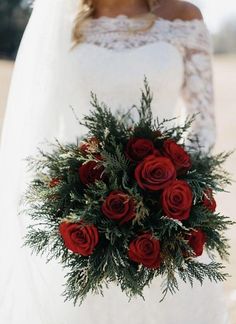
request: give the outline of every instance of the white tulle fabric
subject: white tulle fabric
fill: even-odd
[[[65,303],[61,294],[63,290],[64,274],[57,262],[45,263],[45,259],[31,255],[29,250],[21,247],[23,243],[22,239],[30,220],[18,214],[20,201],[31,175],[26,168],[25,157],[36,153],[38,147],[48,149],[45,140],[53,141],[55,137],[64,142],[74,141],[76,137],[84,134],[84,129],[78,125],[70,108],[72,105],[80,119],[90,108],[90,91],[93,90],[99,98],[109,104],[114,110],[118,108],[125,110],[138,103],[145,74],[154,93],[153,106],[153,114],[161,119],[180,116],[180,120],[187,114],[200,110],[200,115],[193,128],[200,136],[204,149],[210,148],[215,143],[215,122],[214,118],[211,61],[211,48],[209,35],[204,22],[195,20],[190,22],[178,20],[172,22],[159,18],[150,31],[133,34],[127,33],[128,29],[145,24],[142,20],[133,20],[121,15],[115,18],[101,18],[87,21],[83,26],[85,40],[73,50],[70,50],[72,21],[78,5],[77,0],[36,0],[33,13],[23,38],[17,58],[8,100],[1,141],[0,160],[0,215],[1,219],[0,234],[0,315],[1,323],[8,324],[95,324],[144,324],[186,324],[190,322],[194,324],[228,324],[228,314],[225,303],[222,285],[206,281],[202,288],[197,283],[193,289],[181,283],[178,295],[168,297],[163,303],[159,304],[161,279],[156,279],[150,288],[146,288],[144,293],[145,301],[140,298],[128,302],[127,298],[114,283],[109,290],[104,290],[104,296],[90,295],[83,305],[74,307],[72,303]],[[200,257],[205,263],[209,261],[208,255],[204,254]]]

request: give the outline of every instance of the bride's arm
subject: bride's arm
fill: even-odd
[[[202,147],[202,151],[206,152],[214,147],[216,139],[216,126],[214,104],[213,74],[212,71],[212,47],[210,34],[205,24],[202,20],[193,22],[194,30],[193,28],[192,38],[189,39],[184,47],[184,61],[185,65],[184,80],[182,91],[183,98],[185,102],[186,112],[189,116],[195,113],[199,113],[196,117],[191,127],[190,131],[198,135],[200,144]]]

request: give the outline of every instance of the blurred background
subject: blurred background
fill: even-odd
[[[214,46],[214,57],[213,62],[215,94],[215,110],[217,123],[218,135],[215,152],[230,150],[236,148],[236,46],[236,0],[227,0],[223,1],[217,0],[192,0],[193,3],[199,6],[211,33]],[[0,0],[0,130],[3,121],[10,81],[19,44],[31,12],[29,0]],[[225,262],[228,271],[232,276],[224,285],[231,318],[232,324],[236,324],[236,226],[228,233],[232,247],[229,262]],[[235,182],[232,187],[228,188],[231,193],[222,193],[217,195],[218,207],[219,211],[230,216],[236,220],[236,216],[234,212],[235,207],[236,189]],[[236,152],[228,161],[225,166],[236,181]]]

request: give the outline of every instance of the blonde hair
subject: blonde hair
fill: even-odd
[[[93,0],[81,0],[81,5],[76,16],[74,20],[74,24],[72,32],[72,40],[73,44],[72,48],[82,41],[83,35],[80,29],[80,27],[84,20],[92,16],[94,9],[93,4]],[[150,23],[148,26],[141,30],[135,30],[134,32],[147,30],[152,27],[154,23],[156,18],[155,14],[153,14],[154,9],[155,9],[159,2],[159,0],[146,0],[150,10]]]

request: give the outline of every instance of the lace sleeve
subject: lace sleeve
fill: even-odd
[[[198,135],[200,147],[203,152],[207,152],[213,149],[216,141],[216,126],[214,106],[214,93],[213,84],[212,61],[212,46],[209,31],[203,22],[199,22],[199,25],[194,25],[196,28],[192,34],[188,36],[186,35],[184,50],[184,61],[185,65],[184,80],[182,91],[182,96],[184,100],[186,112],[187,115],[191,115],[194,113],[198,113],[190,128],[190,133]],[[192,39],[188,38],[192,36]]]

